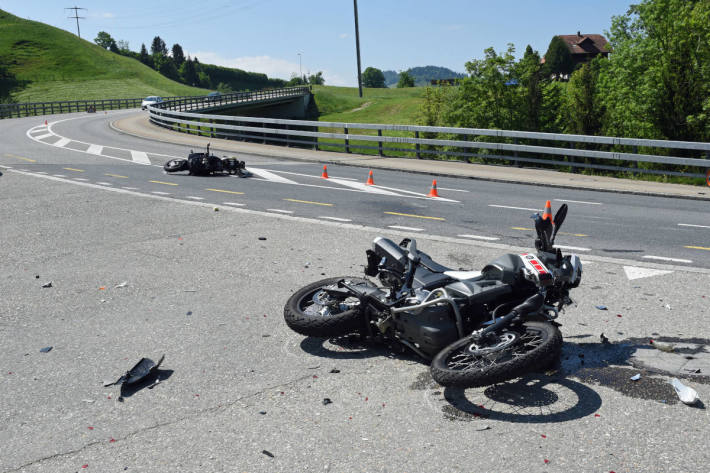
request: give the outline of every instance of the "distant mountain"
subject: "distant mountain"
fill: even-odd
[[[431,80],[462,78],[466,77],[466,74],[456,72],[445,67],[433,66],[427,66],[410,68],[407,72],[415,79],[415,86],[422,86],[429,85]],[[399,73],[389,70],[387,71],[383,71],[385,78],[385,83],[388,87],[395,86],[399,80]]]

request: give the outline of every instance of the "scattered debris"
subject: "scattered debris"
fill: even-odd
[[[679,379],[673,378],[670,382],[679,398],[683,403],[687,405],[691,405],[695,404],[699,400],[697,392],[692,388],[681,383]]]
[[[324,398],[322,402],[324,404],[322,405],[327,405],[332,403],[332,400],[329,398]]]
[[[270,452],[266,450],[262,450],[262,454],[263,454],[271,458],[272,458],[276,457]]]
[[[656,341],[652,341],[652,345],[657,349],[665,352],[670,353],[674,352],[675,348],[675,346],[671,344],[664,343]]]
[[[701,373],[701,369],[684,369],[684,371],[695,374],[699,374]]]
[[[671,310],[671,308],[670,304],[666,304],[665,307],[666,310],[669,311]]]
[[[474,429],[476,431],[482,431],[489,430],[492,428],[488,425],[483,425]]]
[[[619,318],[622,318],[622,314],[617,314],[618,319]]]
[[[600,340],[602,344],[610,344],[608,337],[605,336],[604,333],[601,333],[600,336]]]
[[[216,206],[214,209],[215,212],[218,212],[219,210],[218,206],[217,208]]]
[[[268,414],[267,413],[267,411],[260,411],[259,414],[264,415]]]
[[[101,286],[100,285],[99,290],[104,290],[107,288],[105,286]]]
[[[635,375],[629,378],[633,381],[637,381],[641,378],[641,374],[639,373]]]
[[[334,369],[330,370],[330,373],[340,373],[340,370],[338,369]]]
[[[595,305],[596,309],[605,311],[608,310],[607,306],[603,305]]]
[[[138,382],[156,371],[164,359],[165,355],[163,355],[160,359],[157,364],[150,359],[146,358],[142,358],[137,364],[123,375],[115,382],[104,384],[105,388],[107,386],[122,384],[130,384]]]
[[[53,348],[53,346],[49,346],[40,349],[40,352],[45,353],[46,353],[50,352]]]
[[[187,311],[186,315],[188,315],[188,316],[192,315],[193,312],[191,311]]]
[[[115,288],[120,288],[127,287],[128,283],[128,281],[125,281],[121,283],[116,285]]]
[[[258,237],[258,239],[262,241],[266,241],[268,239],[265,237]]]
[[[41,286],[43,288],[49,288],[53,287],[52,281],[50,281],[46,283]]]
[[[96,400],[88,399],[83,399],[82,402],[90,403],[94,403],[95,401]]]
[[[40,275],[36,275],[35,278],[38,279],[40,278]]]

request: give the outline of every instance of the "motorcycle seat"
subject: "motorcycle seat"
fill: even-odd
[[[444,286],[452,281],[451,278],[442,272],[434,272],[430,271],[424,267],[420,266],[416,270],[414,276],[414,287],[429,290]]]

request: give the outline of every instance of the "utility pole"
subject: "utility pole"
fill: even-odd
[[[357,60],[358,78],[359,96],[361,99],[363,95],[362,92],[361,67],[360,53],[359,36],[358,18],[357,5],[357,0],[354,0],[354,13],[355,25],[356,47]]]
[[[303,80],[302,69],[302,65],[301,61],[302,53],[298,52],[300,53],[297,53],[299,57],[299,79]]]
[[[85,19],[85,17],[78,17],[78,10],[88,10],[85,8],[78,7],[74,6],[76,7],[68,7],[64,9],[70,10],[74,10],[75,14],[73,17],[71,16],[67,18],[71,19],[73,18],[76,19],[78,37],[81,38],[80,33],[79,23],[78,19]]]

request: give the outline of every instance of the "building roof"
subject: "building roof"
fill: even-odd
[[[607,39],[602,35],[598,34],[582,34],[579,32],[574,35],[558,35],[567,45],[572,55],[579,54],[592,54],[607,53],[610,51],[605,47],[608,43]]]

